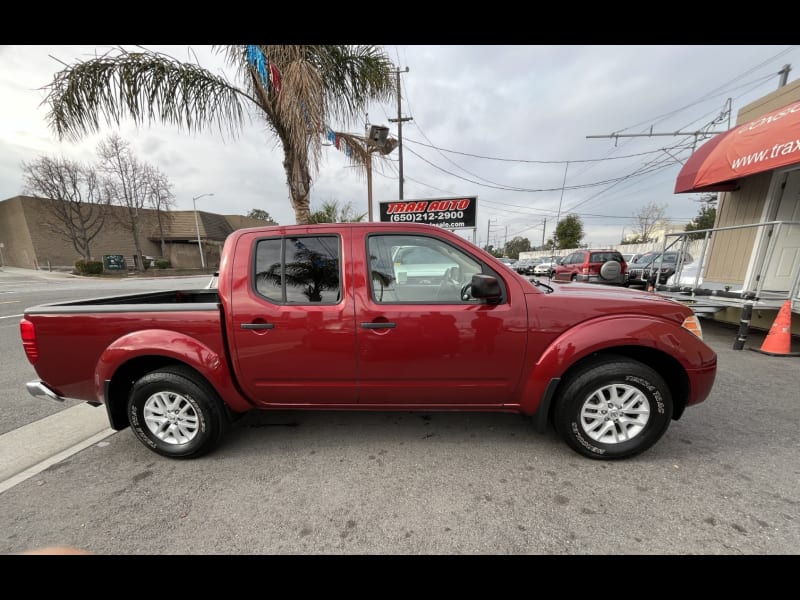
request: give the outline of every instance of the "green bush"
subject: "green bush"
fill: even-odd
[[[154,262],[157,269],[165,269],[170,268],[171,265],[169,260],[163,259],[159,259]]]
[[[78,274],[85,275],[95,275],[103,273],[103,263],[100,261],[84,260],[82,259],[74,262],[75,270]]]

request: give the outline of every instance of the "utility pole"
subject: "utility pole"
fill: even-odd
[[[408,66],[404,70],[398,69],[390,71],[396,75],[397,95],[397,119],[389,119],[390,122],[398,122],[398,140],[399,162],[399,200],[403,200],[403,164],[402,141],[402,123],[406,121],[410,121],[414,119],[410,117],[403,118],[401,111],[401,85],[400,74],[409,71]]]
[[[789,73],[791,70],[791,65],[786,63],[779,72],[780,78],[778,87],[780,88],[786,85],[787,83]]]
[[[562,184],[561,194],[557,216],[556,221],[556,229],[554,229],[554,234],[553,239],[554,245],[553,249],[555,249],[555,245],[557,238],[556,234],[558,225],[559,225],[565,187],[569,162],[567,161],[565,165],[565,169],[564,178]]]
[[[370,126],[367,112],[366,116],[365,129],[365,146],[367,150],[367,165],[366,163],[368,194],[368,221],[373,223],[373,208],[372,185],[372,154],[369,147],[369,128]]]
[[[544,249],[545,242],[546,222],[547,221],[545,217],[543,220],[543,224],[542,243],[542,249]]]
[[[664,132],[654,132],[652,125],[648,133],[636,134],[626,134],[614,133],[607,135],[590,135],[586,136],[587,139],[598,138],[613,138],[616,146],[620,138],[667,136],[673,137],[682,136],[694,136],[694,141],[692,151],[694,152],[699,141],[713,135],[724,133],[720,131],[711,131],[710,128],[722,122],[727,118],[728,122],[728,129],[730,129],[730,122],[732,99],[728,98],[722,111],[718,117],[706,125],[707,130]],[[661,150],[667,154],[678,162],[682,163],[684,162],[663,149]],[[786,65],[784,71],[790,66]],[[785,74],[788,76],[788,69]]]

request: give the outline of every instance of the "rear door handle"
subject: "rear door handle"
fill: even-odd
[[[390,322],[362,322],[360,327],[367,329],[390,329],[396,327],[396,323]]]
[[[240,328],[247,330],[254,330],[273,329],[275,324],[269,323],[242,323]]]

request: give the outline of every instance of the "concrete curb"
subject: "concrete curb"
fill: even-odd
[[[116,432],[109,427],[105,406],[93,407],[85,402],[30,424],[24,426],[0,436],[0,493],[54,464]]]

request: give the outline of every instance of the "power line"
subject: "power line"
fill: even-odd
[[[419,124],[418,119],[413,122],[422,135],[430,143],[428,145],[417,142],[421,145],[436,149],[439,154],[449,162],[461,170],[490,184],[496,189],[507,189],[510,191],[524,191],[520,188],[514,188],[503,186],[500,184],[477,175],[462,167],[442,154],[443,149],[436,147],[424,132]],[[591,162],[607,160],[612,160],[648,155],[654,153],[666,152],[665,148],[660,150],[623,157],[607,157],[603,159],[597,159],[577,161],[575,162]],[[428,161],[415,152],[411,152],[432,166],[440,169],[447,173],[459,178],[459,176],[441,168]],[[565,161],[516,161],[515,162],[534,163],[545,164],[562,163]],[[407,90],[405,84],[403,84],[406,94],[406,102],[413,113],[413,108],[411,102],[410,95]],[[561,190],[563,200],[563,193],[565,189],[575,189],[573,188],[566,188],[563,184]],[[478,185],[483,185],[465,178],[460,178]],[[493,159],[490,157],[481,157],[493,160],[502,160],[506,161],[509,159]],[[440,189],[429,185],[423,184],[434,189]],[[461,154],[467,154],[460,152],[452,151],[450,152]],[[677,147],[667,147],[670,149],[675,149]]]
[[[442,148],[432,144],[426,144],[406,137],[406,141],[419,145],[432,148],[439,151],[471,157],[494,161],[522,163],[529,164],[558,164],[562,165],[566,163],[582,163],[603,162],[609,160],[614,160],[639,157],[662,152],[662,149],[627,155],[612,157],[607,157],[594,159],[564,160],[554,160],[550,161],[542,160],[504,158],[487,156],[475,154]],[[419,127],[417,122],[415,120],[415,125]],[[667,147],[669,150],[673,147]],[[422,134],[427,140],[428,138]]]
[[[489,185],[485,184],[463,177],[437,165],[410,149],[408,150],[420,159],[436,169],[457,178],[479,186],[510,191],[526,192],[530,193],[539,192],[548,192],[559,191],[563,189],[570,190],[589,188],[608,184],[628,179],[631,175],[585,184],[579,184],[571,186],[561,186],[553,188],[524,188],[511,186]]]
[[[616,188],[617,192],[641,182],[643,178],[649,177],[675,165],[679,160],[674,156],[664,157],[672,150],[677,150],[677,155],[689,150],[688,139],[684,139],[678,144],[640,153],[591,159],[551,161],[520,159],[480,155],[436,146],[415,119],[415,125],[428,143],[406,138],[406,141],[414,145],[434,149],[450,163],[473,178],[464,177],[438,165],[409,148],[412,153],[428,165],[450,176],[477,186],[513,192],[549,192],[581,189],[600,186],[607,186],[576,203],[564,212],[573,212]],[[622,176],[584,185],[564,186],[551,188],[531,189],[494,182],[466,169],[441,153],[455,154],[479,159],[506,162],[534,164],[563,164],[568,162],[585,163],[589,166],[607,161],[656,155],[653,160],[647,162],[630,173]],[[749,87],[748,92],[774,76],[769,75],[733,88],[731,84],[735,83],[769,62],[791,51],[790,47],[711,91],[693,102],[655,118],[657,122],[679,113],[721,94],[720,90],[734,90]],[[450,192],[415,179],[407,178],[409,180],[429,188],[446,193]],[[528,211],[546,211],[539,209],[519,206],[521,214],[532,214]],[[629,219],[632,217],[620,217],[609,215],[597,215],[591,217],[598,218]],[[482,203],[509,206],[514,206],[482,199]],[[406,100],[411,111],[411,101],[406,88]],[[626,131],[638,126],[639,124],[624,128],[619,131]],[[608,154],[619,151],[618,145]],[[482,183],[474,179],[481,180],[490,184]],[[584,213],[585,217],[590,217],[589,213]],[[693,121],[699,121],[706,116]]]
[[[717,92],[726,93],[725,88],[729,85],[748,75],[756,70],[782,56],[792,51],[797,46],[790,46],[777,54],[753,67],[726,83],[714,89],[702,96],[698,99],[682,107],[664,114],[618,130],[616,132],[621,132],[648,124],[657,124],[658,122],[685,110],[714,97]],[[764,77],[764,81],[775,75],[773,74]]]

